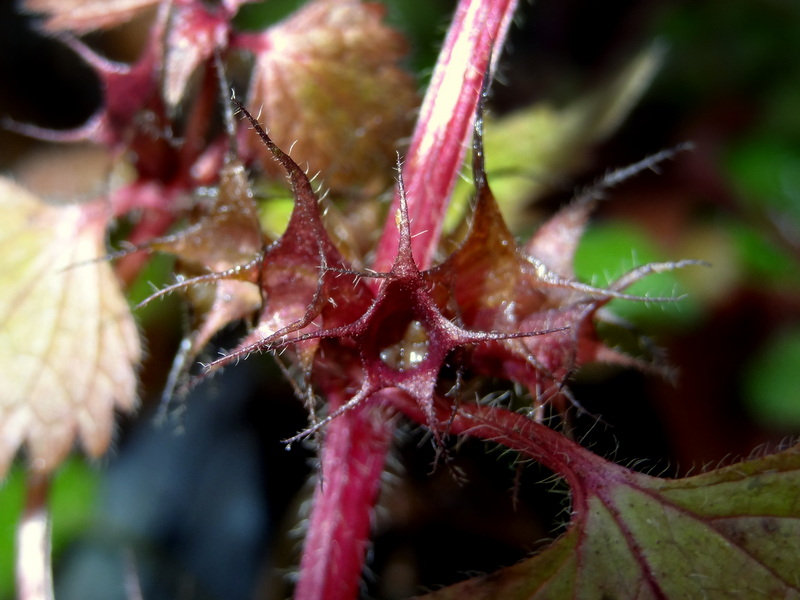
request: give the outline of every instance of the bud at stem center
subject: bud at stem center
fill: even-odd
[[[411,320],[406,328],[400,340],[380,350],[380,359],[387,365],[402,373],[407,369],[414,369],[426,359],[428,354],[429,340],[428,333],[419,320]]]

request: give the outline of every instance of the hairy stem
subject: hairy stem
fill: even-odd
[[[491,67],[490,60],[496,61],[517,4],[516,0],[460,0],[426,95],[403,170],[412,232],[412,251],[421,270],[429,267],[433,259],[450,196],[465,155],[485,72]],[[391,265],[397,250],[399,233],[395,224],[395,216],[400,206],[400,197],[396,194],[379,243],[373,269],[385,272]]]
[[[404,169],[409,220],[413,227],[412,250],[419,266],[426,269],[432,262],[451,191],[462,164],[485,73],[489,67],[493,48],[501,49],[517,0],[461,0],[457,9],[426,96]],[[322,452],[322,478],[316,490],[295,598],[300,599],[348,600],[357,597],[369,535],[373,508],[378,494],[381,475],[394,430],[393,423],[373,400],[339,416],[327,425]],[[401,204],[399,193],[395,198],[378,246],[374,268],[379,271],[389,271],[397,255],[400,237],[395,217]],[[339,390],[328,396],[331,412],[347,400]],[[376,279],[373,285],[376,291],[381,282]]]
[[[300,568],[300,577],[295,592],[295,600],[351,600],[357,597],[370,533],[373,510],[379,492],[381,477],[395,427],[394,421],[378,406],[367,402],[339,416],[326,426],[321,458],[321,474],[315,490],[312,510]],[[333,410],[347,400],[342,392],[327,394]]]
[[[594,471],[620,468],[570,440],[562,434],[523,415],[499,407],[465,403],[453,414],[451,407],[440,403],[435,410],[441,432],[453,435],[465,435],[500,444],[534,460],[566,479],[571,491],[573,514],[582,514],[586,508],[586,476]],[[429,419],[416,402],[400,391],[388,390],[382,393],[382,399],[418,423],[427,424]]]

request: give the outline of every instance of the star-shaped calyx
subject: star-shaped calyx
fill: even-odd
[[[294,346],[305,368],[312,367],[318,383],[325,387],[345,372],[358,387],[346,402],[330,411],[327,417],[315,423],[290,441],[295,441],[311,434],[339,415],[354,408],[387,389],[401,390],[415,400],[426,415],[431,429],[438,433],[433,407],[439,373],[454,349],[459,347],[541,335],[563,330],[565,326],[525,331],[470,330],[461,324],[450,300],[437,293],[438,270],[421,271],[414,260],[411,249],[411,231],[402,177],[399,177],[400,206],[396,218],[399,234],[399,247],[392,268],[386,273],[353,271],[346,263],[323,227],[316,199],[307,177],[291,158],[279,149],[251,115],[239,104],[240,109],[289,176],[296,199],[296,205],[286,231],[278,242],[265,252],[259,281],[264,301],[258,327],[237,349],[208,367],[212,370],[255,351],[275,351]],[[382,281],[374,296],[364,278],[378,278]],[[485,186],[485,177],[481,168],[478,184]]]
[[[336,417],[368,401],[392,402],[393,394],[380,394],[385,390],[400,390],[419,405],[437,439],[444,430],[434,417],[434,403],[443,396],[436,386],[443,366],[513,380],[529,388],[536,409],[553,400],[562,413],[570,396],[564,383],[578,366],[591,361],[614,362],[643,367],[643,363],[607,347],[597,335],[594,323],[601,307],[613,298],[643,300],[623,292],[630,283],[650,273],[682,266],[675,262],[638,267],[607,288],[598,288],[576,281],[571,267],[573,255],[596,194],[592,190],[550,219],[524,248],[519,248],[505,224],[489,188],[483,162],[482,106],[477,113],[473,143],[473,171],[476,189],[476,202],[472,225],[464,242],[441,265],[421,271],[412,254],[411,227],[402,176],[398,178],[400,203],[395,219],[399,234],[397,255],[389,272],[358,272],[348,264],[324,228],[317,199],[306,173],[280,148],[237,100],[233,100],[289,177],[296,203],[285,233],[248,263],[181,282],[163,291],[211,281],[243,280],[258,287],[261,299],[256,328],[232,352],[207,366],[207,373],[255,352],[292,350],[304,376],[305,398],[313,410],[312,382],[328,397],[348,398],[328,407],[328,415],[288,441],[298,440],[315,432]],[[645,160],[639,168],[651,166],[657,158]]]

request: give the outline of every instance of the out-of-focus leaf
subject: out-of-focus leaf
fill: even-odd
[[[42,13],[47,16],[43,27],[48,31],[54,32],[61,31],[70,31],[81,34],[100,29],[110,28],[130,20],[144,9],[156,4],[159,0],[27,0],[24,4],[25,10],[36,13]]]
[[[745,373],[745,398],[753,415],[764,424],[789,431],[795,431],[800,425],[800,380],[797,376],[797,367],[800,363],[800,329],[789,332],[784,332],[776,339],[770,340],[764,349],[757,354]]]
[[[254,313],[262,302],[257,282],[262,250],[271,241],[261,230],[256,207],[244,167],[239,161],[229,159],[220,171],[220,184],[209,206],[201,206],[191,225],[178,233],[154,241],[148,245],[151,249],[169,253],[177,258],[175,271],[179,274],[179,283],[161,290],[183,289],[193,309],[191,329],[176,359],[166,392],[171,394],[178,379],[182,379],[191,363],[215,334],[230,323]]]
[[[163,97],[168,107],[173,110],[184,98],[191,78],[200,64],[208,60],[212,54],[227,45],[230,25],[228,21],[229,15],[222,11],[209,12],[202,3],[185,3],[176,7],[171,18],[171,25],[168,30],[168,41],[164,58]]]
[[[14,574],[14,533],[17,520],[22,511],[25,491],[25,478],[21,468],[12,468],[8,476],[0,488],[0,598],[13,598]]]
[[[261,31],[278,22],[289,17],[298,9],[299,3],[295,0],[271,0],[268,2],[263,2],[243,3],[240,9],[236,14],[233,22],[237,30],[246,31]]]
[[[747,203],[763,210],[777,210],[792,216],[796,219],[800,218],[800,151],[796,145],[775,137],[761,136],[752,139],[744,140],[732,148],[727,157],[726,164],[728,176],[739,189]]]
[[[743,278],[750,282],[757,281],[781,287],[788,285],[800,283],[795,259],[772,241],[754,224],[741,221],[732,221],[725,224],[734,244],[743,273]]]
[[[410,133],[414,109],[418,102],[415,81],[399,65],[407,47],[404,37],[381,22],[386,9],[379,4],[347,1],[316,0],[254,39],[255,67],[248,97],[249,106],[264,106],[261,117],[270,127],[270,134],[280,146],[290,148],[293,157],[323,175],[325,184],[335,190],[380,183],[372,190],[380,192],[391,179],[398,142]],[[277,173],[268,152],[254,136],[246,136],[243,146],[261,155],[264,168]]]
[[[89,47],[85,42],[69,33],[61,34],[60,39],[93,69],[103,90],[105,100],[94,114],[82,125],[76,128],[64,130],[49,129],[30,124],[9,122],[18,133],[50,142],[89,142],[109,147],[132,147],[143,144],[135,150],[140,166],[147,162],[156,167],[168,164],[162,151],[156,151],[150,134],[132,138],[131,133],[136,129],[133,117],[146,106],[151,109],[159,108],[160,100],[155,96],[163,54],[165,30],[170,4],[165,2],[160,5],[146,45],[133,65],[110,60]],[[73,0],[61,3],[50,0],[34,0],[25,6],[27,10],[44,12],[50,16],[44,27],[57,32],[64,29],[80,33],[115,25],[127,20],[138,10],[154,2],[115,0],[107,2],[95,0],[85,3]],[[157,127],[155,120],[148,127]],[[166,127],[165,122],[157,125]]]
[[[239,161],[230,161],[220,170],[220,185],[209,205],[202,208],[200,215],[189,227],[173,235],[154,241],[151,245],[153,249],[173,254],[186,264],[179,270],[217,273],[252,261],[271,240],[265,238],[261,230],[256,207],[244,167]]]
[[[127,289],[127,296],[132,305],[138,305],[152,295],[154,288],[167,286],[174,280],[175,258],[167,254],[155,254],[148,260],[136,279]],[[147,329],[151,322],[161,319],[166,315],[174,315],[179,301],[178,296],[167,296],[161,301],[148,303],[140,307],[136,312],[137,321],[143,329]]]
[[[285,230],[290,219],[294,204],[293,198],[287,195],[280,194],[270,198],[268,202],[262,202],[258,204],[259,221],[263,230],[267,232],[275,237],[279,237]]]
[[[661,61],[662,51],[661,46],[653,46],[636,57],[619,75],[606,85],[563,109],[557,109],[547,104],[538,104],[495,121],[488,120],[485,134],[486,168],[494,193],[507,221],[515,233],[530,225],[524,217],[524,206],[543,192],[562,183],[563,178],[583,166],[590,146],[600,141],[616,129],[648,86]],[[456,188],[446,224],[447,229],[452,229],[461,219],[472,191],[470,185],[462,181]]]
[[[690,307],[697,303],[699,307],[708,307],[728,301],[735,289],[740,283],[743,272],[734,244],[733,236],[716,222],[703,223],[687,228],[682,235],[678,246],[672,251],[680,256],[689,256],[707,262],[711,268],[684,270],[676,274],[690,301]]]
[[[586,507],[564,535],[540,554],[493,574],[475,578],[425,596],[431,600],[502,598],[506,600],[635,598],[640,599],[800,598],[800,572],[796,567],[800,548],[800,500],[796,491],[800,485],[800,446],[779,453],[681,480],[659,479],[591,459],[593,473],[586,473]]]
[[[5,384],[0,400],[0,475],[4,474],[17,449],[26,443],[31,467],[46,473],[57,467],[78,437],[89,454],[96,457],[106,450],[112,433],[114,409],[132,410],[136,397],[136,377],[134,367],[141,357],[138,332],[110,265],[105,262],[90,262],[103,255],[108,212],[103,202],[76,204],[49,204],[8,179],[0,179],[0,261],[4,266],[0,278],[0,378]]]

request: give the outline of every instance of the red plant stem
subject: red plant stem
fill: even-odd
[[[460,0],[425,99],[403,172],[410,219],[415,235],[411,241],[416,262],[422,269],[430,266],[439,239],[442,223],[455,180],[461,167],[484,77],[493,49],[502,47],[517,0]],[[333,420],[326,428],[322,454],[322,478],[316,490],[295,595],[296,600],[350,600],[357,597],[370,530],[373,509],[380,487],[380,479],[395,427],[374,399]],[[386,272],[393,263],[399,247],[399,234],[395,218],[401,199],[396,195],[379,243],[373,268]],[[345,401],[341,390],[328,394],[329,405],[333,411]],[[375,279],[375,289],[381,284]]]
[[[430,267],[438,243],[442,225],[455,181],[463,162],[483,79],[493,50],[496,62],[517,4],[516,0],[460,0],[423,103],[421,112],[403,170],[412,234],[412,250],[418,266],[423,269]],[[395,196],[378,246],[373,269],[384,272],[390,268],[397,250],[399,235],[394,216],[399,208],[399,196]]]
[[[47,503],[49,487],[49,477],[40,473],[32,472],[28,475],[24,511],[17,526],[16,543],[16,580],[18,600],[52,600],[54,596],[52,581],[50,538],[50,517]]]
[[[431,263],[454,182],[462,163],[483,79],[493,48],[502,46],[517,1],[462,0],[458,7],[424,102],[404,171],[410,218],[417,236],[412,239],[412,249],[419,266],[426,268]],[[322,453],[322,480],[316,489],[295,597],[299,600],[349,600],[356,597],[362,573],[373,508],[379,491],[381,474],[395,427],[382,410],[371,401],[342,415],[327,425]],[[392,266],[399,244],[399,233],[394,216],[400,205],[398,195],[394,201],[376,254],[375,269],[385,271]],[[335,392],[327,396],[332,410],[346,399],[335,397],[342,392]]]
[[[351,600],[357,597],[369,540],[373,509],[380,489],[380,481],[395,427],[394,420],[389,418],[384,410],[373,404],[363,404],[331,421],[325,429],[325,439],[322,448],[320,479],[315,490],[312,509],[300,567],[299,579],[294,596],[296,600]],[[333,410],[347,399],[342,392],[327,394]]]
[[[600,457],[559,433],[521,414],[498,407],[465,403],[453,414],[451,406],[444,405],[436,406],[436,415],[441,425],[440,431],[444,434],[465,435],[500,444],[529,457],[566,479],[572,493],[572,510],[576,516],[584,513],[587,506],[587,486],[593,478],[593,474],[628,470]],[[417,403],[400,391],[388,390],[380,394],[392,406],[419,424],[428,424],[428,419]]]

